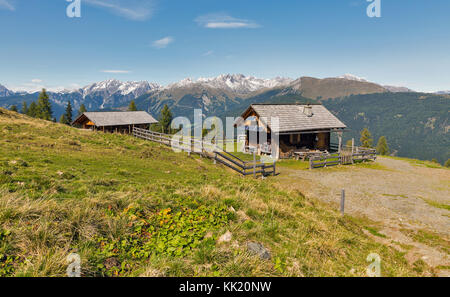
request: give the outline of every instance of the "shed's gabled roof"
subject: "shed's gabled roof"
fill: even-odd
[[[322,105],[311,105],[289,104],[252,104],[243,115],[247,114],[249,110],[253,109],[263,122],[275,133],[282,132],[305,131],[328,129],[345,129],[346,125],[343,123]],[[271,120],[272,117],[278,117],[279,121],[279,127],[273,127]],[[309,106],[312,110],[312,116],[308,116],[304,111],[305,107]]]
[[[129,111],[125,112],[86,112],[79,116],[77,118],[72,124],[80,124],[86,118],[97,126],[99,127],[108,126],[135,125],[144,124],[152,124],[158,122],[151,115],[144,111]]]

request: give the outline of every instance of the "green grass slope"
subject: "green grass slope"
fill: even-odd
[[[200,157],[174,153],[169,148],[123,135],[105,134],[79,130],[58,124],[32,119],[0,108],[0,276],[65,276],[67,267],[66,257],[73,251],[81,255],[82,276],[364,276],[368,265],[366,258],[371,253],[378,253],[382,260],[382,274],[386,276],[419,275],[400,253],[367,237],[363,231],[364,227],[351,218],[341,216],[329,207],[307,198],[297,191],[287,191],[271,182],[241,177]],[[263,260],[247,251],[249,241],[261,242],[272,254],[271,260]],[[218,243],[217,239],[228,230],[233,234],[230,242]]]

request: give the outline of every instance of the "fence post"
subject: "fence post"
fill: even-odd
[[[310,170],[313,169],[312,157],[310,157],[309,160],[309,164]]]
[[[355,141],[353,137],[352,139],[352,150],[351,159],[351,163],[354,164],[353,156],[354,152],[354,147]]]
[[[253,153],[253,175],[255,179],[256,177],[256,150],[254,150]]]
[[[345,189],[342,189],[341,194],[341,199],[340,210],[342,215],[344,215],[345,209]]]
[[[214,164],[217,164],[217,160],[216,162],[217,158],[217,152],[214,152]]]
[[[276,161],[274,161],[273,164],[273,176],[276,176]]]

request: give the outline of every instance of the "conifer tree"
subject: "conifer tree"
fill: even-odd
[[[68,121],[65,114],[61,115],[61,116],[59,120],[60,123],[65,124],[67,125],[68,123]]]
[[[368,129],[369,128],[364,128],[361,132],[361,136],[360,140],[362,147],[369,148],[371,148],[372,147],[373,141],[371,134]]]
[[[135,102],[136,101],[132,100],[129,105],[128,110],[129,111],[137,111],[137,106],[136,108]]]
[[[85,112],[87,112],[87,110],[84,104],[81,104],[79,109],[78,111],[78,115],[80,115],[84,113]]]
[[[52,110],[51,105],[48,94],[47,93],[45,89],[43,89],[39,96],[38,101],[38,112],[37,117],[46,120],[50,121],[53,119],[52,114]]]
[[[37,117],[38,111],[38,107],[36,103],[36,102],[33,101],[30,105],[28,109],[27,115],[31,117]]]
[[[376,149],[378,154],[383,155],[388,155],[389,153],[389,149],[386,138],[385,136],[381,136],[378,141]]]
[[[71,100],[69,100],[66,108],[64,116],[65,116],[66,124],[70,125],[71,124],[73,119],[72,118],[72,114],[73,112],[72,107],[70,101]]]
[[[28,113],[28,107],[26,102],[24,100],[23,102],[21,112],[23,114],[27,115]]]
[[[170,128],[173,116],[167,104],[166,104],[161,111],[160,119],[160,123],[163,133],[168,133],[170,132]]]
[[[18,112],[17,106],[16,105],[12,105],[10,108],[10,111],[17,112]]]

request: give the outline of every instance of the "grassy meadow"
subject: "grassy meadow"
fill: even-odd
[[[344,217],[328,206],[304,196],[300,191],[289,191],[271,181],[274,177],[264,180],[240,177],[235,173],[198,156],[172,152],[170,148],[124,135],[106,134],[80,130],[59,124],[33,119],[0,108],[0,276],[66,276],[67,256],[74,252],[81,255],[82,276],[365,276],[369,263],[365,260],[370,253],[378,253],[382,258],[382,276],[415,276],[434,273],[426,267],[417,268],[408,264],[403,253],[377,242],[366,234],[367,226],[351,217]],[[271,252],[271,259],[265,261],[247,251],[247,242],[259,242]],[[217,239],[227,231],[232,233],[231,241],[219,243]],[[287,167],[297,165],[286,162]]]

